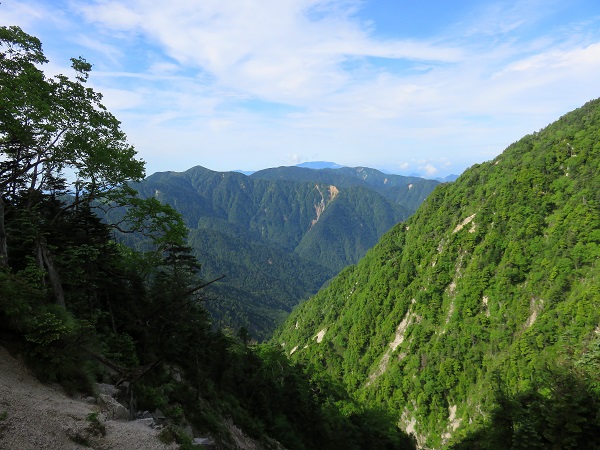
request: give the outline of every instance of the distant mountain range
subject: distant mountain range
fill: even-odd
[[[217,172],[198,166],[183,172],[160,172],[147,177],[137,188],[142,197],[152,196],[172,206],[182,214],[190,230],[189,243],[202,265],[202,275],[208,279],[225,274],[226,279],[211,286],[211,291],[219,298],[206,304],[218,324],[235,328],[246,326],[256,338],[266,338],[295,306],[316,292],[328,280],[347,265],[354,264],[378,241],[379,237],[397,223],[408,218],[439,182],[433,180],[384,174],[374,169],[345,167],[314,169],[303,167],[282,167],[258,171],[249,176],[235,172]],[[330,163],[313,163],[319,167]]]
[[[298,164],[292,167],[306,168],[319,170],[320,169],[348,169],[348,167],[340,165],[334,162],[322,161],[312,161]],[[460,175],[451,174],[444,177],[425,178],[418,174],[411,174],[409,175],[401,175],[409,178],[430,179],[444,183],[445,182],[451,182],[456,180]],[[235,170],[235,172],[241,173],[249,176],[256,172],[254,171]],[[377,170],[384,174],[400,175],[393,171],[385,170]]]
[[[333,162],[321,161],[315,161],[311,162],[306,162],[298,164],[295,166],[297,167],[313,169],[338,169],[344,167],[344,166],[338,164]]]

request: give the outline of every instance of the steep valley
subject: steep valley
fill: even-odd
[[[267,339],[297,304],[315,294],[322,285],[347,265],[354,264],[396,223],[409,217],[439,182],[420,178],[386,174],[367,168],[313,169],[294,167],[266,169],[249,176],[233,172],[216,172],[200,167],[194,167],[183,173],[167,172],[153,174],[135,186],[142,198],[152,197],[170,205],[182,215],[189,230],[188,243],[202,265],[202,276],[209,281],[226,274],[226,279],[211,286],[212,299],[205,303],[217,325],[238,329],[244,325],[256,339]],[[131,246],[140,245],[130,236],[124,236]]]

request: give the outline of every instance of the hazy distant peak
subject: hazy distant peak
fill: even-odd
[[[333,162],[321,161],[314,161],[312,162],[306,162],[299,164],[296,165],[296,167],[308,168],[313,169],[338,169],[344,167],[344,166],[338,164]]]
[[[458,180],[459,175],[453,174],[451,174],[445,177],[438,177],[434,178],[434,179],[443,183],[446,182],[451,182],[456,181],[457,178]]]

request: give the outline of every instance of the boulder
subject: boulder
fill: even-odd
[[[155,428],[156,424],[155,425],[155,420],[151,417],[149,418],[147,418],[137,419],[136,422],[139,423],[143,424],[151,428]]]
[[[119,392],[119,390],[115,385],[102,383],[96,383],[96,388],[99,394],[106,395],[107,395],[111,397],[116,398]]]
[[[107,418],[115,420],[129,420],[129,412],[127,409],[111,396],[104,394],[100,394],[98,397],[98,403],[102,409],[106,412]]]
[[[193,446],[196,446],[207,449],[214,449],[216,448],[215,443],[212,439],[200,437],[201,438],[195,438],[192,443]]]

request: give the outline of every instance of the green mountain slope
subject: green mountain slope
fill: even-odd
[[[190,230],[189,243],[194,253],[202,263],[204,276],[210,279],[226,274],[226,281],[211,286],[218,298],[206,304],[219,325],[235,327],[246,326],[255,337],[264,338],[283,320],[293,307],[313,294],[329,279],[347,265],[355,263],[376,243],[380,236],[398,222],[408,217],[413,211],[388,199],[374,190],[357,184],[339,188],[325,178],[321,181],[295,181],[252,178],[236,172],[215,172],[199,166],[182,173],[167,172],[152,174],[136,187],[142,197],[153,197],[172,206],[181,213]]]
[[[333,276],[333,272],[322,266],[312,263],[278,246],[264,241],[249,239],[241,233],[235,234],[208,228],[197,228],[190,231],[188,242],[197,258],[202,257],[202,273],[206,279],[212,280],[224,274],[226,278],[210,287],[214,298],[206,303],[206,307],[211,311],[217,325],[238,328],[242,325],[249,329],[253,336],[262,338],[281,324],[292,308],[315,292],[326,281]]]
[[[547,367],[571,366],[589,355],[588,349],[598,345],[600,324],[600,101],[596,100],[565,116],[542,131],[524,137],[492,161],[468,169],[454,184],[439,185],[413,217],[389,231],[357,265],[344,270],[323,290],[295,310],[274,337],[295,358],[308,361],[341,378],[349,390],[367,403],[389,407],[407,430],[415,432],[421,445],[436,449],[455,442],[484,423],[493,405],[492,387],[500,383],[509,394],[531,390]],[[565,426],[553,425],[577,433],[583,424]],[[574,409],[563,416],[577,417]]]
[[[410,211],[389,201],[385,197],[370,189],[360,186],[351,186],[341,191],[330,205],[324,210],[319,219],[306,234],[295,250],[302,257],[320,262],[326,266],[339,270],[348,265],[356,263],[378,240],[382,235],[401,219],[409,217]]]

